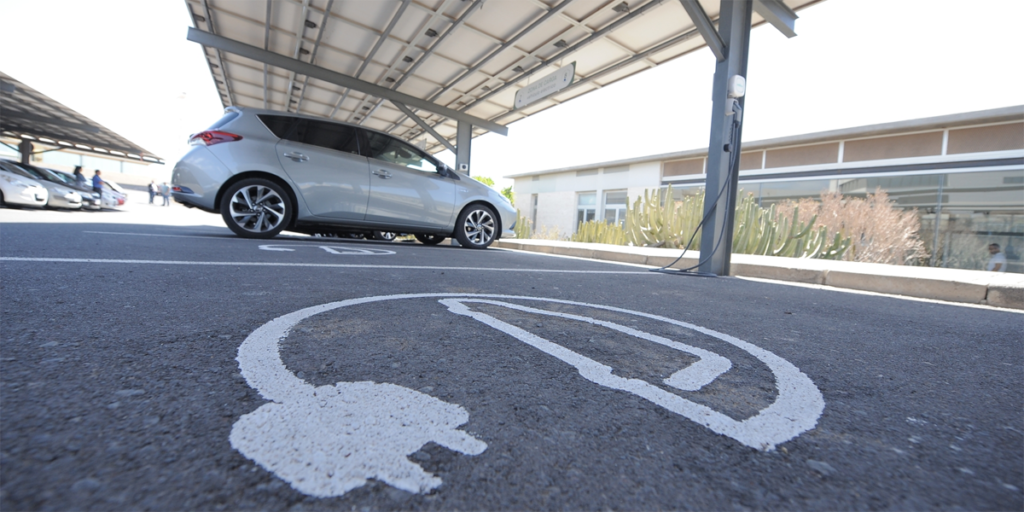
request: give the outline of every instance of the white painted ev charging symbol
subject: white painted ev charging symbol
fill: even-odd
[[[357,248],[349,246],[343,246],[339,245],[329,246],[315,246],[320,249],[330,254],[341,255],[392,255],[397,253],[391,250],[372,248]],[[294,247],[314,247],[314,246],[301,244],[265,244],[257,246],[259,250],[270,251],[291,252],[295,251]]]
[[[237,360],[248,383],[270,402],[236,421],[230,436],[231,445],[305,494],[321,497],[339,496],[375,478],[410,492],[427,492],[443,482],[406,458],[431,441],[468,455],[482,454],[488,445],[458,428],[468,421],[468,413],[461,407],[399,385],[369,382],[340,382],[332,386],[313,387],[292,374],[281,361],[277,345],[297,323],[314,315],[344,307],[381,301],[426,298],[437,299],[453,313],[473,318],[573,366],[587,380],[609,388],[629,392],[750,447],[766,451],[813,428],[824,409],[824,398],[811,380],[788,361],[740,339],[680,321],[626,309],[563,300],[516,296],[461,294],[410,294],[353,299],[311,307],[277,318],[254,331],[240,346]],[[612,368],[470,307],[475,303],[567,319],[600,326],[696,356],[700,360],[672,374],[662,382],[683,391],[697,391],[731,369],[731,362],[720,355],[632,328],[594,318],[528,307],[504,300],[540,302],[586,307],[633,315],[686,328],[718,339],[750,353],[773,372],[778,393],[775,402],[742,422],[639,379],[627,379],[612,374]]]

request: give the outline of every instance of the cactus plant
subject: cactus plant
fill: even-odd
[[[606,223],[601,221],[589,221],[584,223],[580,223],[576,233],[571,236],[570,240],[576,242],[609,244],[616,245],[626,245],[626,233],[619,225]]]
[[[516,210],[517,215],[513,230],[515,233],[517,238],[522,239],[527,239],[532,237],[533,233],[531,223],[527,218],[523,216],[519,210]]]
[[[782,215],[774,205],[764,209],[757,204],[752,194],[743,194],[736,208],[733,237],[733,253],[832,259],[841,259],[850,245],[850,239],[839,233],[830,234],[825,226],[816,226],[817,216],[813,215],[806,223],[800,220],[799,207],[793,208],[792,216]],[[637,246],[678,248],[686,244],[703,215],[703,198],[701,194],[687,196],[679,201],[672,200],[672,190],[670,186],[663,190],[646,191],[643,197],[639,197],[628,210],[625,225],[625,236],[628,243]],[[699,232],[692,242],[691,249],[699,249]]]

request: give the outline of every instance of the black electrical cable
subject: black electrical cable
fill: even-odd
[[[690,272],[692,270],[698,268],[712,258],[717,252],[726,234],[727,223],[723,222],[718,240],[711,252],[707,257],[698,261],[697,265],[681,269],[668,268],[681,260],[690,247],[697,234],[716,208],[725,190],[732,188],[732,174],[738,171],[739,158],[738,143],[738,138],[742,109],[736,104],[734,112],[734,118],[730,135],[730,142],[729,149],[730,153],[729,172],[726,177],[725,186],[721,187],[711,208],[706,209],[706,213],[694,231],[679,257],[667,265],[649,271],[678,275],[705,277],[719,277],[715,273]]]

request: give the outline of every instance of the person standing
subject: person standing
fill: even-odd
[[[92,178],[92,185],[93,191],[102,195],[103,187],[103,181],[101,177],[101,170],[96,170],[94,175]]]
[[[1000,244],[992,243],[987,247],[991,256],[987,264],[986,269],[987,271],[996,272],[1005,272],[1007,263],[1005,254],[1001,252]]]
[[[73,172],[74,177],[76,181],[77,186],[82,189],[87,189],[87,179],[82,172],[82,166],[76,166]]]
[[[151,182],[148,187],[149,197],[149,204],[154,204],[154,199],[157,192],[157,186],[154,181],[151,180]]]
[[[170,206],[170,188],[166,181],[161,185],[160,190],[163,200],[163,206]]]

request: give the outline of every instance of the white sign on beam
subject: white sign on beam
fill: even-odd
[[[567,87],[573,83],[575,76],[575,62],[563,67],[539,80],[517,91],[515,97],[514,108],[519,109],[551,95]]]

